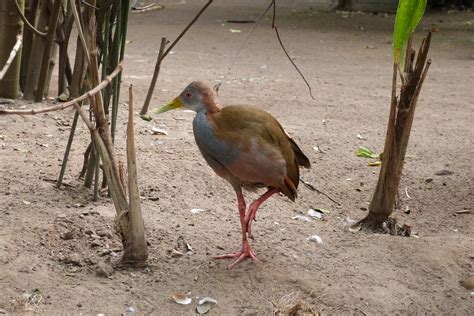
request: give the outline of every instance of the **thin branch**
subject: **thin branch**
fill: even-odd
[[[23,36],[24,35],[21,34],[17,35],[17,40],[10,53],[9,57],[6,62],[3,68],[0,72],[0,80],[2,80],[9,68],[12,62],[16,55],[22,44]]]
[[[189,29],[198,19],[207,8],[213,1],[214,0],[208,0],[208,1],[203,7],[191,21],[183,30],[179,35],[172,43],[164,53],[162,59],[164,59],[172,49],[179,41],[185,34]]]
[[[131,9],[131,13],[142,13],[151,11],[156,10],[161,10],[165,8],[166,7],[160,4],[159,4],[154,3],[143,7],[138,7],[132,6]]]
[[[86,58],[88,65],[90,64],[90,54],[88,49],[83,31],[81,22],[77,8],[75,2],[75,0],[70,0],[72,11],[80,39],[83,49],[85,53],[83,54],[87,57]]]
[[[309,83],[303,74],[292,59],[288,53],[280,37],[277,25],[275,24],[276,14],[276,4],[275,0],[272,0],[273,7],[273,11],[272,28],[274,29],[280,45],[284,52],[287,57],[299,74],[305,83],[308,88],[310,96],[314,101],[315,99],[312,93],[312,89]]]
[[[20,6],[18,5],[17,0],[13,0],[14,3],[16,8],[17,12],[24,23],[28,26],[31,31],[37,35],[42,37],[46,37],[47,33],[46,32],[42,32],[35,28],[27,19],[21,10]]]
[[[65,109],[71,107],[80,102],[97,94],[108,85],[109,85],[113,78],[117,76],[123,69],[121,62],[114,71],[108,76],[98,85],[89,91],[85,93],[79,97],[73,100],[53,106],[40,109],[20,110],[0,109],[0,115],[33,115],[43,113],[56,111]]]
[[[156,63],[154,72],[146,98],[146,99],[140,112],[140,115],[144,115],[148,112],[149,104],[153,95],[154,89],[155,88],[160,69],[161,63],[163,59],[163,53],[165,48],[168,41],[167,41],[166,37],[162,37],[159,52]]]

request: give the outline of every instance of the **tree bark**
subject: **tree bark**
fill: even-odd
[[[0,71],[7,61],[13,48],[17,41],[17,35],[23,33],[23,23],[20,17],[17,13],[14,3],[11,1],[0,1]],[[10,66],[4,77],[0,82],[0,97],[9,98],[17,98],[19,94],[20,89],[19,85],[20,77],[21,53],[21,48],[20,48]],[[24,0],[18,2],[22,10],[24,10]]]
[[[369,206],[369,212],[368,216],[359,222],[364,227],[374,231],[380,228],[393,212],[404,162],[418,97],[431,62],[431,60],[427,60],[431,37],[431,32],[422,42],[419,50],[415,66],[413,68],[413,63],[415,54],[411,47],[411,39],[407,48],[407,58],[404,71],[400,73],[399,65],[394,64],[393,72],[391,106],[383,155],[382,158],[382,164],[376,189]],[[400,74],[402,81],[399,98],[396,96],[397,74]]]

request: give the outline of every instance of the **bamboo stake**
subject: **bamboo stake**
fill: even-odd
[[[113,78],[115,78],[123,69],[122,63],[119,64],[116,69],[108,76],[98,85],[92,89],[88,91],[79,97],[73,100],[64,103],[58,104],[53,106],[40,109],[20,110],[0,109],[0,115],[34,115],[42,113],[51,112],[65,109],[71,107],[80,102],[86,99],[94,96],[98,93],[103,89],[109,85]]]
[[[145,263],[148,257],[147,243],[145,236],[145,229],[140,204],[140,197],[138,185],[137,166],[136,152],[134,136],[133,105],[133,86],[129,85],[129,105],[127,131],[127,159],[128,173],[129,195],[128,228],[128,238],[124,244],[124,253],[121,262],[127,264],[141,265]]]

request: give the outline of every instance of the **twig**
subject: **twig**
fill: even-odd
[[[208,1],[191,21],[183,30],[178,36],[164,52],[161,52],[161,45],[159,54],[162,53],[161,59],[158,55],[157,63],[156,63],[154,75],[148,91],[147,98],[144,104],[140,113],[141,115],[145,114],[148,109],[148,106],[155,87],[158,74],[162,60],[168,55],[171,50],[179,41],[185,34],[189,29],[198,19],[207,8],[214,0],[208,0]],[[162,46],[163,44],[163,37],[162,39]],[[166,39],[165,42],[166,44]]]
[[[310,96],[314,101],[315,99],[312,93],[312,89],[310,85],[303,74],[292,59],[288,53],[280,37],[277,25],[275,24],[276,14],[276,4],[275,0],[272,0],[273,8],[272,28],[274,29],[278,40],[280,45],[284,52],[287,57],[299,74],[305,83],[308,88]]]
[[[71,107],[80,102],[97,94],[109,84],[115,76],[117,76],[123,69],[122,63],[119,63],[116,69],[108,76],[98,85],[89,91],[85,93],[79,97],[73,100],[53,106],[40,109],[20,110],[0,109],[0,115],[33,115],[43,113],[56,111],[65,109]]]
[[[308,182],[307,182],[302,178],[300,176],[300,181],[308,188],[311,190],[323,195],[336,204],[340,206],[342,204],[333,198],[329,196],[329,195],[318,189],[312,184]]]
[[[74,136],[77,125],[77,123],[79,115],[77,111],[75,111],[73,121],[67,143],[66,148],[63,159],[59,176],[58,175],[57,185],[55,185],[59,188],[63,183],[63,179],[68,159]]]
[[[14,2],[17,12],[24,23],[29,27],[31,31],[39,36],[44,37],[46,37],[47,33],[46,32],[42,32],[35,28],[27,19],[21,10],[20,6],[18,5],[17,0],[12,1]]]
[[[22,44],[23,37],[22,34],[18,34],[20,35],[17,35],[17,40],[10,53],[9,57],[6,62],[6,63],[3,68],[0,72],[0,80],[2,80],[9,68],[18,51]]]
[[[167,43],[167,38],[162,36],[159,52],[156,63],[154,72],[147,95],[146,99],[140,112],[140,115],[144,115],[148,112],[149,104],[153,95],[154,90],[159,73],[164,50]]]
[[[132,6],[131,9],[131,13],[142,13],[151,11],[156,10],[161,10],[165,8],[163,5],[158,4],[154,3],[143,7],[138,7]]]

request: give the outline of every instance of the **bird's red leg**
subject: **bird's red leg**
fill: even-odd
[[[255,260],[258,260],[255,255],[248,241],[247,236],[247,224],[245,221],[245,216],[246,206],[244,198],[241,191],[237,192],[237,196],[239,212],[240,219],[242,232],[242,248],[240,251],[233,253],[214,257],[214,259],[221,259],[238,258],[234,262],[229,265],[228,268],[231,269],[240,262],[247,258],[251,258]]]
[[[251,227],[253,220],[255,220],[257,210],[261,205],[264,202],[273,195],[279,192],[279,191],[280,190],[272,188],[274,189],[270,189],[261,196],[250,205],[247,213],[244,219],[244,224],[246,224],[247,228],[246,227],[248,237],[253,239],[253,237],[251,233]]]

